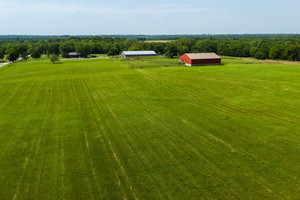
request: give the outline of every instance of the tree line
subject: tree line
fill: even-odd
[[[214,52],[220,55],[226,56],[243,57],[253,57],[259,59],[266,59],[300,61],[300,39],[299,35],[234,35],[202,36],[195,36],[181,37],[165,43],[153,42],[146,42],[140,35],[132,38],[124,37],[102,37],[98,36],[88,37],[63,36],[59,37],[47,37],[43,38],[43,36],[26,38],[14,37],[1,38],[0,47],[0,59],[3,59],[5,55],[11,61],[15,61],[20,57],[27,61],[29,55],[33,58],[39,58],[44,52],[48,57],[51,55],[60,55],[67,58],[70,52],[77,52],[83,57],[93,54],[106,54],[109,56],[114,56],[118,55],[125,50],[152,50],[156,51],[158,55],[164,55],[170,58],[175,57],[190,52]],[[158,39],[163,39],[161,38],[157,36]]]

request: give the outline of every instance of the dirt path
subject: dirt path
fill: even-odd
[[[5,63],[0,63],[0,67],[2,67],[8,64],[10,64],[10,62],[3,62]]]

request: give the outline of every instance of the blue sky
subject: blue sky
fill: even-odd
[[[83,0],[66,0],[62,1],[54,0],[0,0],[0,16],[1,22],[0,35],[11,34],[66,35],[89,35],[112,34],[223,34],[266,33],[300,33],[300,12],[298,11],[300,7],[300,1],[296,0],[254,0],[250,1],[232,0],[163,0],[126,0]]]

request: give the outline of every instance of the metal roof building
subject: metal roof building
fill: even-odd
[[[221,57],[214,53],[188,53],[183,55],[179,58],[180,62],[180,63],[185,64],[189,66],[209,65],[216,64],[221,64]]]
[[[79,58],[81,55],[79,53],[75,52],[71,52],[68,54],[69,58]]]
[[[157,55],[155,51],[123,51],[122,56],[123,57],[129,57],[144,56],[155,56]]]

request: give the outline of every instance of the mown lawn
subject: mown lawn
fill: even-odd
[[[269,64],[246,59],[225,58],[221,66],[186,67],[177,64],[177,60],[163,59],[112,59],[66,60],[54,65],[47,61],[35,61],[8,65],[0,69],[0,199],[246,199],[298,199],[300,195],[300,65]]]

